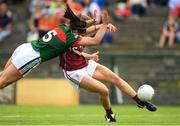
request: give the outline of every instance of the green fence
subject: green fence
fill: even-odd
[[[162,52],[156,51],[158,52],[145,52],[127,53],[121,52],[123,53],[105,53],[101,54],[100,59],[102,59],[102,63],[108,62],[109,66],[113,72],[114,66],[118,66],[118,67],[126,70],[130,68],[135,70],[138,69],[134,67],[139,67],[143,69],[145,68],[146,72],[150,72],[154,74],[154,78],[152,77],[148,77],[148,75],[145,75],[137,72],[137,74],[146,80],[151,81],[159,92],[163,95],[167,92],[171,92],[172,97],[176,98],[180,97],[180,87],[179,83],[180,79],[180,52],[172,52],[174,53],[168,52]],[[112,103],[116,104],[117,102],[116,94],[114,86],[110,86],[111,92],[111,99]],[[127,72],[123,74],[128,82],[129,81],[135,83],[133,79],[131,79],[133,75]],[[179,104],[180,102],[177,100],[170,102],[175,104]],[[159,76],[158,78],[158,73],[162,73],[160,78]],[[158,101],[161,97],[159,96],[156,100]],[[173,88],[169,89],[170,84]],[[136,79],[139,83],[141,80]],[[166,76],[164,75],[163,77],[163,74],[167,74]],[[167,62],[172,62],[171,64]],[[165,100],[164,97],[162,101]],[[121,72],[123,73],[123,69]],[[150,67],[153,66],[153,68]],[[161,69],[158,68],[161,67]],[[137,61],[138,63],[136,64]]]
[[[119,68],[119,72],[123,78],[124,79],[129,83],[129,81],[136,90],[142,81],[146,81],[150,82],[157,91],[156,95],[155,100],[158,104],[170,104],[179,105],[180,103],[180,99],[179,101],[180,95],[180,52],[176,51],[170,52],[169,51],[163,52],[157,51],[151,52],[147,52],[143,51],[145,52],[134,52],[132,53],[128,52],[110,53],[106,53],[100,54],[100,63],[108,67],[109,67],[112,71],[115,65]],[[46,62],[44,67],[39,67],[28,76],[29,77],[42,77],[47,76],[44,72],[47,72],[48,76],[48,77],[61,77],[57,74],[61,73],[58,67],[58,61],[56,60],[51,60],[53,61],[47,63],[54,64],[53,68],[52,65],[47,69],[46,68]],[[1,52],[0,55],[0,69],[3,69],[4,66],[6,61],[7,61],[11,54],[9,53]],[[117,103],[115,88],[112,85],[111,90],[111,97],[112,103]],[[125,98],[128,96],[124,95],[123,94],[123,99],[124,97],[126,103],[131,103],[129,98]],[[57,70],[55,72],[54,70],[56,66]],[[63,78],[63,74],[59,74],[62,75]]]

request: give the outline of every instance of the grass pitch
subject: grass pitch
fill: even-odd
[[[147,110],[143,109],[139,109],[135,106],[127,106],[123,105],[113,106],[113,110],[116,114],[117,118],[117,122],[115,123],[109,123],[105,121],[104,116],[104,112],[103,108],[99,105],[95,105],[91,106],[90,105],[76,106],[67,106],[69,107],[61,106],[25,106],[5,105],[0,105],[0,125],[3,126],[9,125],[14,126],[45,126],[43,125],[50,126],[112,126],[116,125],[121,126],[180,126],[180,107],[172,107],[168,106],[168,107],[159,106],[158,111],[156,112],[148,112]]]

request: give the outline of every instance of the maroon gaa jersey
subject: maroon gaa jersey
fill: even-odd
[[[84,56],[81,55],[81,54],[83,51],[84,47],[82,46],[73,46],[68,49],[70,50],[66,52],[60,56],[59,57],[60,61],[60,65],[59,66],[63,68],[66,71],[71,71],[80,69],[87,66],[88,65],[88,61],[86,60]]]

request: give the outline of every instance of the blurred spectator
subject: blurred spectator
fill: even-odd
[[[30,32],[29,32],[27,37],[28,41],[29,42],[42,36],[53,27],[58,24],[64,23],[68,23],[68,20],[64,18],[64,16],[65,4],[66,0],[33,0],[30,7],[30,12],[31,10],[32,15],[30,19]],[[95,17],[97,23],[100,23],[101,21],[101,11],[103,11],[103,8],[107,6],[107,0],[91,0],[80,0],[81,4],[77,2],[74,0],[68,0],[68,3],[69,5],[76,14],[80,13],[94,17],[94,12],[96,12]],[[104,37],[102,43],[102,45],[107,45],[112,42],[112,41],[114,37],[113,33],[107,32]]]
[[[35,13],[36,10],[37,12],[37,5],[39,5],[43,6],[44,2],[43,4],[44,0],[32,0],[30,6],[29,5],[29,10],[31,14]]]
[[[102,46],[107,47],[113,42],[115,35],[115,33],[107,31],[106,32],[101,42],[101,44]]]
[[[152,3],[153,4],[155,0],[147,0],[148,7],[149,5],[150,7]]]
[[[147,1],[145,0],[129,0],[129,2],[128,3],[132,10],[132,14],[136,16],[143,16],[146,12],[147,5]]]
[[[42,15],[39,20],[38,29],[39,33],[39,37],[43,37],[47,32],[48,31],[54,27],[55,26],[55,22],[53,18],[51,17],[50,17],[49,13],[49,9],[45,9],[42,11]]]
[[[107,8],[108,4],[108,1],[106,0],[91,0],[91,2],[93,2],[97,3],[100,8],[101,9],[103,9]]]
[[[33,40],[35,40],[39,38],[39,28],[38,30],[39,24],[39,22],[41,15],[42,17],[43,3],[41,2],[35,4],[34,2],[35,5],[32,6],[34,6],[33,9],[30,19],[29,23],[30,31],[28,32],[27,41],[29,42]]]
[[[170,10],[170,16],[177,17],[179,17],[180,15],[180,0],[169,0],[169,3],[168,3]]]
[[[55,8],[56,4],[56,1],[58,0],[43,0],[44,8],[48,9],[49,8],[54,6]]]
[[[176,36],[175,41],[179,43],[180,43],[180,28],[178,28],[178,30],[176,32]]]
[[[31,16],[29,25],[30,29],[30,30],[27,35],[27,41],[29,42],[43,36],[44,34],[57,24],[63,23],[67,23],[68,21],[68,20],[64,18],[64,16],[65,4],[63,0],[33,0],[30,7]],[[74,5],[73,3],[72,5]]]
[[[169,0],[154,0],[154,3],[157,5],[162,6],[167,5],[168,1]]]
[[[82,14],[85,15],[90,15],[90,9],[89,8],[90,4],[90,0],[82,0],[81,3],[83,7]]]
[[[33,12],[31,17],[30,20],[30,29],[33,33],[34,32],[38,31],[39,21],[40,17],[42,16],[43,4],[42,3],[38,3],[35,5],[35,9],[34,12]]]
[[[61,9],[57,9],[55,12],[53,17],[55,25],[58,24],[68,24],[69,22],[69,20],[65,18],[64,19],[64,15],[65,11]]]
[[[81,13],[83,9],[83,6],[78,2],[75,1],[77,0],[69,0],[68,3],[71,8],[72,9],[74,13]]]
[[[4,41],[3,40],[9,36],[11,34],[12,30],[12,13],[8,10],[8,6],[5,2],[1,2],[0,5],[0,43]]]
[[[11,4],[18,4],[24,2],[26,0],[3,0],[6,1]]]
[[[127,5],[127,0],[118,0],[117,4],[115,5],[117,5],[116,8],[117,8],[113,13],[113,17],[114,15],[115,20],[120,21],[125,20],[123,19],[131,15],[132,14],[131,10]]]
[[[101,21],[101,13],[105,8],[107,5],[107,0],[91,0],[93,1],[89,0],[81,0],[81,5],[82,3],[83,9],[82,14],[88,15],[95,18],[97,23],[100,23]],[[102,40],[101,45],[106,46],[107,46],[111,43],[112,43],[113,40],[115,35],[113,34],[115,33],[109,32],[107,31],[104,36]]]
[[[176,35],[176,32],[178,28],[178,26],[177,22],[176,22],[174,17],[170,16],[169,17],[168,21],[166,21],[163,27],[163,29],[160,39],[159,47],[162,48],[165,46],[165,45],[167,41],[169,45],[171,48],[174,44],[175,39]]]
[[[65,2],[64,4],[63,0],[53,0],[53,2],[52,0],[50,4],[49,2],[49,7],[47,7],[47,3],[45,6],[45,8],[48,8],[49,13],[50,17],[53,18],[55,24],[58,24],[67,23],[67,19],[64,18],[64,14],[65,10],[64,12],[66,5],[65,7]]]
[[[105,9],[104,7],[108,5],[104,4],[108,1],[104,0],[100,1],[98,0],[92,0],[90,4],[89,9],[91,15],[94,15],[94,12],[96,12],[96,22],[99,23],[101,22],[101,12]],[[101,42],[101,45],[106,47],[111,43],[112,43],[114,37],[114,33],[106,31],[106,32]]]
[[[101,20],[101,9],[99,5],[95,2],[91,2],[89,8],[90,14],[93,15],[96,10],[96,21],[99,23]]]

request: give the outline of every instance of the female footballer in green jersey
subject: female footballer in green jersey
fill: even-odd
[[[30,43],[27,43],[23,44],[16,48],[11,57],[7,62],[4,69],[0,74],[0,88],[3,88],[15,81],[19,80],[33,69],[43,62],[47,61],[60,55],[67,51],[70,46],[75,45],[83,45],[88,46],[93,45],[97,45],[99,44],[107,29],[107,28],[110,18],[107,12],[106,11],[102,13],[102,20],[103,24],[101,25],[99,30],[97,32],[94,37],[83,37],[78,35],[73,32],[78,31],[86,31],[87,22],[82,21],[75,15],[73,13],[69,7],[67,7],[65,15],[65,17],[71,19],[70,25],[71,23],[71,27],[68,26],[64,24],[57,26],[44,35],[43,37]],[[72,20],[71,21],[72,16],[74,20]],[[112,28],[113,30],[113,27],[109,27]]]

